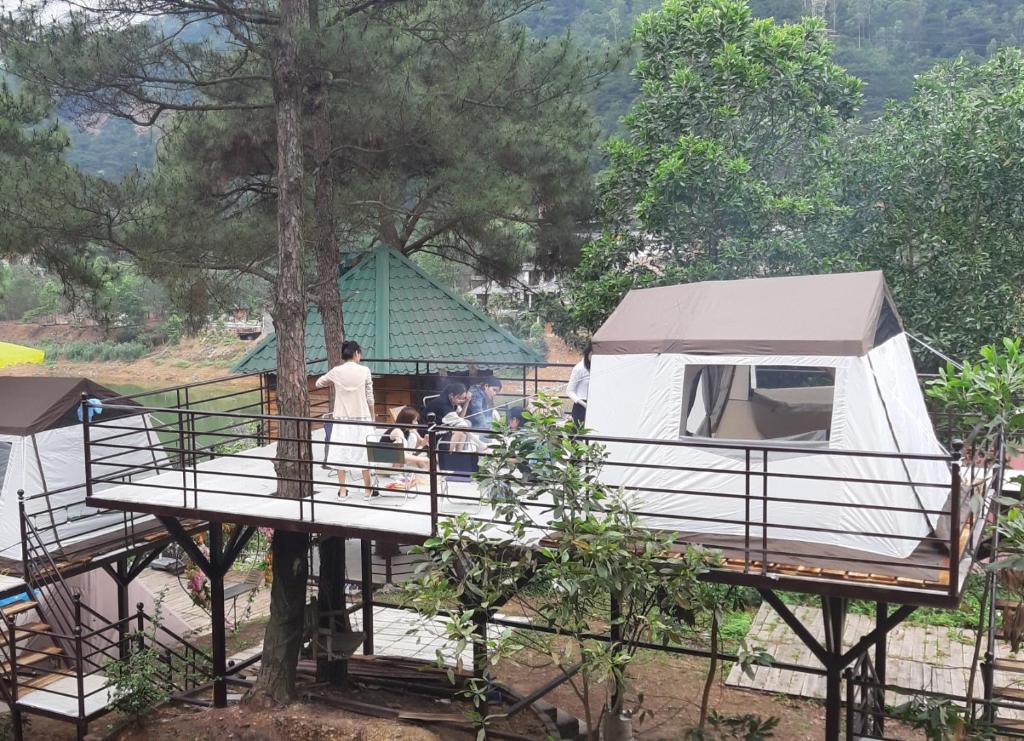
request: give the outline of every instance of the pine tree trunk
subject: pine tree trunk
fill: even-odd
[[[298,38],[308,24],[308,7],[305,0],[281,0],[278,33],[272,48],[272,73],[276,121],[278,200],[278,274],[274,292],[272,312],[277,336],[277,398],[280,415],[302,417],[309,415],[304,329],[306,306],[302,268],[303,172],[301,114],[303,82],[299,61]],[[271,615],[266,627],[261,667],[254,693],[277,703],[289,702],[294,694],[296,665],[303,638],[303,624],[307,570],[308,535],[278,531],[274,535],[273,550],[275,573],[271,596]],[[277,496],[298,499],[311,493],[312,471],[308,424],[288,421],[279,421],[278,457],[274,465],[279,478]]]
[[[331,139],[330,114],[327,102],[327,81],[325,73],[319,72],[313,90],[313,105],[311,126],[314,198],[313,230],[312,241],[317,267],[317,282],[312,293],[323,324],[328,369],[342,364],[341,347],[344,340],[344,322],[338,275],[340,252],[334,224],[335,213],[334,184],[331,175]],[[321,612],[320,623],[321,627],[351,632],[351,623],[346,607],[344,592],[345,551],[343,539],[322,537],[319,547],[318,605]],[[342,683],[346,674],[344,661],[320,661],[317,668],[318,680]],[[310,28],[316,35],[320,28],[319,8],[320,0],[309,0]],[[333,409],[333,386],[330,390],[330,408]],[[329,617],[325,613],[334,613],[337,617]]]
[[[286,704],[293,699],[296,677],[297,659],[303,642],[308,564],[307,559],[309,543],[308,534],[276,530],[272,545],[274,577],[271,587],[270,615],[265,632],[260,670],[255,691],[259,697],[277,704]]]
[[[335,229],[335,209],[334,184],[331,175],[331,145],[330,112],[326,101],[327,93],[327,81],[321,73],[314,89],[314,104],[312,114],[312,154],[315,165],[314,178],[314,212],[312,241],[317,267],[317,282],[314,292],[314,298],[322,320],[329,368],[341,364],[341,345],[344,339],[344,328],[342,298],[338,284],[338,269],[340,262],[340,250]],[[311,0],[311,26],[316,30],[319,25],[318,15],[315,11],[318,0]]]

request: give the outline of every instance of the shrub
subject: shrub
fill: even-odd
[[[152,648],[144,648],[134,652],[126,658],[110,662],[104,667],[111,694],[111,706],[139,721],[144,714],[171,697],[166,677],[167,670],[158,653]]]

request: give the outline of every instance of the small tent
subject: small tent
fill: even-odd
[[[17,491],[24,490],[27,499],[39,494],[47,495],[27,502],[26,509],[43,531],[41,535],[47,544],[59,548],[79,538],[96,536],[108,526],[124,525],[124,512],[102,513],[85,505],[85,469],[83,435],[80,413],[83,392],[91,401],[90,413],[106,422],[115,417],[117,427],[97,427],[92,430],[91,441],[98,442],[117,436],[111,445],[121,445],[138,450],[96,447],[92,458],[115,457],[106,463],[93,463],[92,477],[120,477],[140,465],[152,467],[167,462],[149,415],[104,408],[102,402],[119,396],[116,392],[83,378],[38,377],[0,377],[0,562],[21,559],[21,542]],[[135,405],[118,398],[117,405]],[[144,469],[135,476],[146,475],[152,472]]]
[[[950,492],[950,469],[946,460],[844,455],[840,451],[947,456],[932,428],[903,329],[881,272],[857,273],[697,283],[631,291],[594,337],[587,425],[600,435],[689,442],[693,445],[610,443],[609,459],[627,465],[606,466],[607,481],[636,491],[649,524],[680,532],[743,537],[750,522],[758,539],[766,522],[768,538],[838,546],[903,559],[939,527]],[[748,476],[746,471],[761,471],[765,460],[773,477]],[[765,453],[756,447],[781,446],[789,450]],[[767,517],[762,510],[763,485],[767,481]],[[714,448],[716,439],[738,446]],[[755,449],[748,468],[745,446]],[[748,483],[754,496],[745,498]]]

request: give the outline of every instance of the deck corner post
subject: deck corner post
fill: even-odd
[[[360,540],[361,589],[362,597],[362,628],[364,636],[363,645],[363,655],[373,655],[374,650],[373,599],[372,559],[371,541],[365,538]]]
[[[226,627],[224,588],[224,575],[230,564],[223,564],[224,556],[222,549],[222,527],[220,522],[211,522],[209,532],[209,545],[210,571],[207,575],[211,590],[211,636],[214,682],[213,687],[214,707],[222,708],[227,706]]]
[[[981,673],[983,685],[983,721],[991,724],[995,716],[995,710],[993,705],[994,681],[994,654],[990,651],[986,651],[981,667]]]

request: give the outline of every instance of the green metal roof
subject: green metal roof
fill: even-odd
[[[360,342],[365,357],[432,360],[445,359],[472,361],[480,365],[514,362],[542,362],[540,355],[489,317],[436,282],[407,257],[386,247],[378,247],[340,277],[338,286],[342,296],[346,337]],[[312,376],[326,372],[326,351],[322,321],[317,308],[311,308],[307,314],[305,343],[308,371]],[[234,372],[273,372],[276,367],[276,335],[271,335],[247,353],[233,368]],[[415,372],[415,365],[407,363],[369,363],[374,373],[399,374]]]

